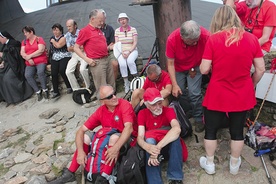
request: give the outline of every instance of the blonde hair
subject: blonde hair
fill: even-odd
[[[234,43],[238,44],[239,42],[240,39],[241,41],[244,31],[244,29],[241,23],[241,21],[240,19],[233,8],[229,6],[225,5],[225,6],[218,8],[215,13],[212,19],[210,26],[210,31],[212,34],[216,34],[218,32],[222,31],[226,31],[227,33],[227,38],[225,44],[227,46],[229,46]]]

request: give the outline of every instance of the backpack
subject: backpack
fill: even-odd
[[[94,92],[95,91],[91,91],[90,89],[77,89],[79,90],[74,90],[73,93],[72,97],[74,102],[76,102],[76,103],[81,105],[86,103],[90,103],[91,102],[91,98]]]
[[[133,91],[136,89],[141,89],[143,86],[146,79],[144,76],[140,76],[142,77],[136,77],[131,81],[130,86],[130,90]]]
[[[174,100],[170,103],[169,107],[173,108],[176,114],[178,122],[180,123],[181,130],[180,137],[183,138],[187,137],[192,135],[192,131],[193,132],[191,123],[187,117],[184,111],[179,103],[179,102]]]
[[[117,183],[120,184],[144,184],[146,183],[145,172],[145,151],[141,148],[138,146],[132,146],[128,151],[126,155],[122,157],[122,159],[118,168],[117,175]]]
[[[116,129],[109,127],[104,127],[97,131],[96,134],[94,131],[91,140],[90,146],[91,148],[89,153],[88,154],[87,159],[87,163],[84,169],[87,173],[87,180],[92,181],[90,182],[95,181],[96,177],[92,177],[98,174],[102,174],[104,172],[105,160],[105,155],[104,155],[107,149],[108,143],[111,135],[118,132]]]

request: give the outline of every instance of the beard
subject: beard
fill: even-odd
[[[162,114],[162,108],[158,108],[156,109],[152,111],[151,111],[153,115],[158,116],[161,114]]]

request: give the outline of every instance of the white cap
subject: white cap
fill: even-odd
[[[118,17],[117,21],[119,24],[119,19],[122,18],[128,18],[126,19],[130,20],[126,13],[120,13]]]

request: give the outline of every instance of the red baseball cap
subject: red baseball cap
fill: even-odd
[[[159,90],[155,88],[147,88],[145,92],[143,97],[145,102],[147,102],[152,105],[153,104],[154,104],[159,101],[164,100]]]

